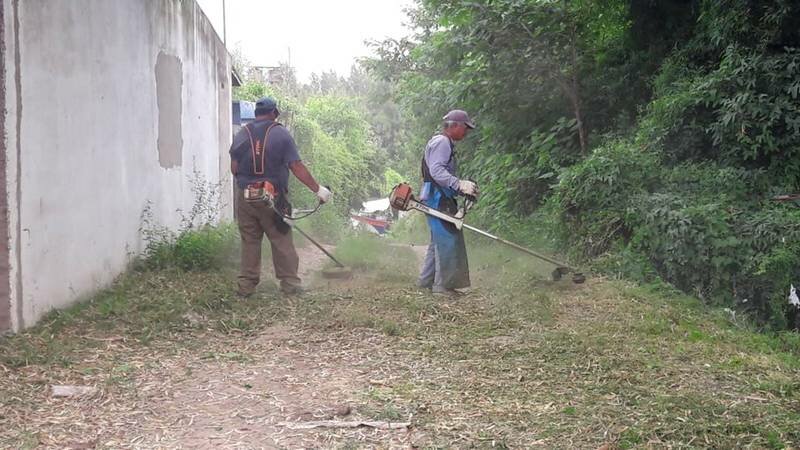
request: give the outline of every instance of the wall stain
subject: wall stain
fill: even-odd
[[[157,103],[158,111],[158,140],[157,145],[160,165],[164,168],[173,168],[182,166],[182,150],[183,146],[182,133],[182,87],[183,83],[182,70],[182,62],[177,56],[169,55],[161,51],[158,55],[155,70]]]

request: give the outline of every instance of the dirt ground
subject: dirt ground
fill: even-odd
[[[370,362],[370,353],[383,350],[380,336],[362,336],[363,347],[342,348],[334,336],[309,334],[289,327],[278,326],[269,328],[243,345],[232,342],[237,348],[236,354],[220,359],[188,358],[180,357],[162,361],[160,366],[138,376],[138,410],[151,412],[120,436],[117,444],[148,448],[317,448],[330,446],[333,438],[363,443],[380,443],[385,447],[407,448],[413,440],[413,432],[407,430],[387,431],[368,428],[300,430],[293,429],[292,424],[313,421],[331,420],[338,421],[374,420],[360,415],[355,406],[362,402],[358,392],[365,392],[380,370]]]
[[[372,239],[352,243],[351,264],[359,264],[351,281],[326,281],[317,275],[327,258],[311,245],[300,248],[301,274],[312,290],[299,296],[281,297],[266,265],[264,281],[253,299],[236,300],[231,272],[137,274],[65,320],[57,318],[0,345],[0,448],[145,449],[258,449],[561,448],[565,449],[690,448],[797,448],[800,367],[792,355],[759,336],[682,298],[593,277],[580,285],[546,281],[549,268],[494,247],[470,252],[474,289],[458,299],[441,299],[413,287],[414,269],[426,250]],[[51,393],[55,385],[87,386],[94,391],[84,396],[60,398]],[[345,426],[365,422],[387,428]],[[302,428],[323,421],[322,428]]]
[[[159,347],[147,349],[127,348],[123,339],[107,339],[106,350],[121,362],[112,369],[119,374],[119,381],[110,385],[101,382],[102,374],[88,370],[78,379],[72,371],[45,373],[33,367],[6,373],[12,383],[23,383],[30,386],[35,407],[31,411],[5,410],[0,417],[11,423],[27,423],[31,447],[43,448],[250,449],[337,448],[348,442],[354,447],[411,448],[414,441],[414,428],[382,429],[367,426],[294,429],[294,425],[320,421],[352,422],[376,420],[362,415],[357,406],[364,403],[363,395],[382,379],[382,359],[373,356],[386,353],[382,334],[361,330],[358,336],[341,336],[342,332],[320,332],[277,324],[262,330],[255,336],[221,336],[216,334],[197,337],[202,347],[190,351]],[[300,275],[311,280],[327,258],[310,244],[299,249],[301,264]],[[53,398],[49,386],[58,384],[104,386],[91,395],[71,398]],[[325,280],[309,281],[313,289],[325,289]],[[409,418],[398,418],[395,422],[405,423]],[[91,367],[93,362],[88,360],[81,365]],[[202,321],[202,317],[188,319]]]

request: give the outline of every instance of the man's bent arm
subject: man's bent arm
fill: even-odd
[[[300,181],[309,188],[312,192],[317,193],[319,190],[319,185],[303,163],[300,161],[295,161],[289,164],[289,168],[295,176]]]

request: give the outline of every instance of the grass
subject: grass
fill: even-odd
[[[376,235],[363,233],[350,235],[338,243],[334,256],[344,264],[358,270],[379,273],[383,280],[400,281],[407,279],[408,275],[416,271],[416,257],[413,251],[407,246],[398,244]]]
[[[419,437],[417,444],[424,448],[597,448],[606,443],[615,448],[785,448],[800,445],[800,338],[791,334],[769,335],[754,333],[748,326],[661,285],[636,285],[590,278],[585,285],[548,281],[549,267],[506,248],[467,238],[477,245],[470,250],[474,291],[462,298],[444,301],[412,287],[417,268],[413,251],[389,239],[353,237],[340,242],[335,254],[358,271],[356,281],[319,289],[293,301],[282,298],[267,288],[247,303],[233,300],[234,274],[231,268],[201,272],[178,270],[135,272],[121,277],[113,286],[82,305],[50,315],[40,326],[0,341],[0,363],[7,371],[60,370],[75,376],[105,376],[111,389],[130,390],[146,365],[127,362],[123,354],[106,353],[109,339],[120,339],[127,347],[164,352],[192,351],[209,360],[246,366],[255,360],[246,350],[205,351],[207,339],[248,340],[269,325],[286,323],[297,329],[323,333],[337,332],[342,345],[358,346],[365,333],[379,334],[387,352],[374,355],[391,378],[383,385],[365,386],[359,397],[358,413],[375,420],[412,420]],[[0,385],[3,407],[18,407],[33,398],[30,384]],[[35,446],[38,438],[31,433],[11,436],[0,432],[0,445]],[[358,448],[358,444],[341,437],[338,448]]]

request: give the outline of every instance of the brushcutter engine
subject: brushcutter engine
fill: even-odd
[[[279,199],[279,195],[274,185],[268,181],[264,181],[248,184],[244,191],[244,199],[248,202],[264,202],[271,208],[281,217],[288,220],[297,220],[305,218],[315,213],[319,210],[323,203],[319,201],[314,209],[293,210],[288,202],[285,198]]]
[[[401,211],[409,211],[411,208],[411,203],[413,199],[413,195],[412,188],[406,183],[401,183],[392,190],[390,197],[390,204],[392,208]]]
[[[460,222],[476,202],[478,200],[473,196],[465,195],[463,203],[458,208],[458,210],[453,216],[426,206],[415,199],[412,188],[406,183],[401,183],[394,188],[390,195],[390,204],[392,208],[401,211],[408,211],[412,209],[416,209],[426,213],[426,214],[433,215],[454,224],[458,229],[462,228]],[[447,217],[440,217],[437,213],[445,215]]]
[[[275,186],[271,183],[267,181],[261,181],[263,182],[249,183],[244,190],[244,199],[249,202],[265,202],[270,205],[274,205],[274,201],[277,196],[277,192]]]

